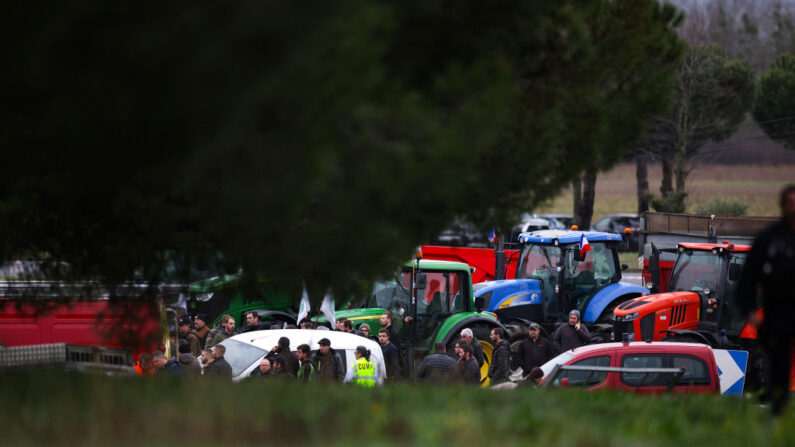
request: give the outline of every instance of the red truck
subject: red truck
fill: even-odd
[[[127,286],[128,297],[109,299],[106,292],[99,290],[90,299],[70,300],[68,295],[53,294],[49,282],[36,282],[0,281],[0,346],[10,347],[59,343],[128,349],[136,360],[140,352],[151,352],[165,346],[169,355],[170,346],[169,342],[170,326],[176,327],[176,312],[166,308],[162,298],[141,299],[140,295],[145,286]]]

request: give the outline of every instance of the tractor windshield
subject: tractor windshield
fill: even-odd
[[[742,313],[737,294],[737,286],[739,278],[729,274],[726,281],[725,289],[723,292],[723,302],[721,308],[721,326],[724,327],[729,335],[739,334],[744,327],[747,315]],[[741,272],[747,257],[748,252],[736,252],[731,254],[729,261],[729,272],[734,271]]]
[[[583,310],[586,300],[596,292],[608,285],[620,279],[617,260],[613,249],[602,242],[591,242],[591,251],[587,251],[582,259],[578,261],[579,244],[574,244],[566,247],[565,254],[565,273],[566,289],[569,300],[568,307]]]
[[[557,269],[561,264],[561,249],[557,246],[546,244],[528,244],[523,250],[518,268],[518,278],[522,278],[535,279],[539,281],[542,291],[544,311],[546,315],[553,318],[557,315],[562,313],[560,309],[560,304],[558,298],[558,293],[555,289],[558,284],[558,274]]]
[[[707,250],[684,250],[679,256],[671,276],[669,290],[674,291],[687,291],[702,292],[705,288],[713,291],[717,290],[717,286],[720,282],[720,278],[723,262],[722,257]]]

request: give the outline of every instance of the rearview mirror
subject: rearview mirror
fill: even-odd
[[[741,278],[742,272],[742,265],[740,264],[734,263],[730,263],[729,266],[729,270],[728,274],[730,282],[731,281],[737,281]]]

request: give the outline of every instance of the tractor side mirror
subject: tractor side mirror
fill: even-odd
[[[417,272],[415,278],[415,289],[419,290],[423,290],[427,287],[427,282],[426,275],[421,272]]]
[[[742,265],[737,263],[730,263],[729,266],[728,277],[729,275],[729,280],[734,282],[740,280],[742,273]]]
[[[485,298],[482,296],[480,296],[475,298],[475,311],[477,312],[481,312],[485,309],[486,305],[485,302]]]

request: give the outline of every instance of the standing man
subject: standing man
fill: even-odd
[[[780,200],[782,219],[758,234],[749,253],[741,279],[738,285],[738,294],[741,309],[747,316],[749,323],[759,327],[758,338],[770,361],[768,388],[761,397],[771,400],[771,409],[774,415],[779,415],[786,406],[790,397],[790,368],[792,343],[795,336],[795,302],[792,282],[795,278],[795,184],[790,184],[781,191]],[[764,309],[764,319],[760,326],[756,311],[759,306],[758,288],[762,291],[761,304]]]
[[[211,329],[208,327],[209,317],[205,314],[197,314],[194,320],[195,329],[200,341],[200,345],[203,350],[207,342],[206,341],[207,337]]]
[[[196,331],[191,329],[191,320],[188,316],[184,316],[179,320],[178,333],[180,338],[185,340],[189,347],[189,352],[195,357],[199,357],[201,354],[201,344],[200,339]]]
[[[386,373],[386,382],[392,382],[398,379],[400,373],[399,354],[397,349],[394,344],[390,341],[388,328],[381,328],[378,333],[379,343],[381,347],[384,358]]]
[[[290,340],[286,337],[280,337],[277,345],[273,347],[266,358],[273,359],[277,357],[282,357],[286,362],[286,371],[293,376],[297,375],[299,367],[299,362],[296,356],[290,351]]]
[[[246,313],[246,326],[243,330],[242,333],[265,329],[260,322],[260,318],[258,314],[254,311],[249,311],[251,312]]]
[[[528,338],[522,341],[518,348],[516,362],[516,366],[521,367],[525,376],[535,367],[539,367],[545,363],[553,357],[553,353],[551,343],[547,340],[542,339],[540,335],[540,326],[536,323],[531,323],[529,329],[529,334]]]
[[[464,383],[476,385],[480,385],[480,368],[477,364],[477,362],[474,357],[472,348],[468,343],[464,342],[461,346],[460,353],[461,360],[459,364],[461,369],[460,374]]]
[[[206,370],[208,366],[214,362],[214,355],[212,349],[203,349],[201,354],[200,361],[203,370]]]
[[[293,381],[297,378],[293,374],[289,372],[287,367],[287,363],[284,357],[279,356],[272,360],[272,364],[274,377],[282,379],[286,379],[289,381]]]
[[[460,334],[461,338],[469,343],[473,351],[474,355],[479,367],[482,367],[484,362],[484,356],[481,344],[473,335],[473,331],[469,328],[464,328]]]
[[[492,355],[492,359],[489,368],[488,375],[491,385],[497,385],[505,382],[509,380],[510,370],[510,347],[507,341],[503,340],[504,334],[503,329],[498,327],[491,330],[490,339],[495,347]]]
[[[400,345],[400,341],[398,332],[394,329],[393,322],[393,316],[391,311],[387,311],[382,314],[380,320],[381,328],[387,330],[389,335],[389,340],[393,343],[395,347],[399,349]]]
[[[445,351],[445,345],[441,342],[437,340],[434,350],[434,354],[425,357],[420,364],[417,371],[417,379],[422,382],[429,383],[446,383],[450,382],[455,372],[456,366],[456,360],[449,356]]]
[[[231,378],[232,376],[232,369],[230,364],[224,359],[225,349],[224,345],[216,345],[213,349],[213,354],[215,359],[213,363],[205,369],[205,375],[213,375]]]
[[[315,366],[310,359],[310,348],[308,344],[302,344],[298,346],[295,356],[300,363],[298,373],[295,375],[300,383],[306,383],[313,380],[316,370]]]
[[[155,368],[155,374],[160,375],[182,375],[182,370],[179,364],[176,360],[166,360],[164,353],[161,351],[155,351],[152,355],[152,362]]]
[[[206,345],[207,348],[214,348],[217,344],[234,335],[235,333],[235,321],[233,317],[227,314],[222,317],[221,323],[221,327],[213,329],[209,333]]]
[[[582,346],[591,341],[591,335],[587,328],[581,324],[579,311],[575,309],[570,312],[568,323],[560,326],[555,332],[553,336],[554,345],[556,353],[561,353],[577,347]]]
[[[316,378],[322,381],[331,381],[342,382],[345,374],[345,369],[341,359],[337,354],[335,350],[330,347],[330,340],[327,338],[322,338],[318,343],[320,348],[313,357],[313,362],[317,365]]]
[[[134,366],[136,373],[140,376],[147,376],[154,375],[155,372],[153,368],[152,359],[152,355],[146,352],[144,352],[139,354],[138,361]]]
[[[267,378],[271,376],[272,367],[269,359],[263,358],[260,362],[259,366],[255,369],[249,374],[248,378]]]

